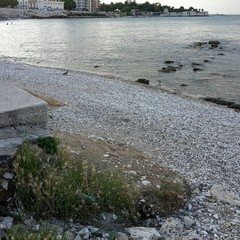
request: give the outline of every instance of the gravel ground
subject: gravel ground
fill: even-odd
[[[191,229],[203,239],[240,239],[240,161],[240,113],[220,106],[164,92],[158,89],[135,83],[131,83],[116,79],[111,79],[91,74],[78,72],[70,72],[66,75],[61,74],[65,71],[60,69],[42,68],[14,63],[4,60],[0,60],[0,80],[8,81],[24,89],[28,89],[39,94],[50,96],[66,103],[66,106],[58,108],[49,108],[49,129],[80,133],[93,137],[126,144],[142,151],[155,159],[162,165],[168,166],[183,175],[191,186],[194,193],[186,208],[180,211],[178,217],[188,216],[195,221]]]

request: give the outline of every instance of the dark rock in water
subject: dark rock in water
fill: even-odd
[[[206,59],[205,58],[204,62],[207,63],[210,61]]]
[[[222,53],[217,54],[220,56],[224,56],[226,54]]]
[[[168,61],[164,61],[164,63],[169,64],[175,63],[173,62],[175,61],[166,60]]]
[[[195,67],[193,69],[194,72],[201,71],[202,71],[202,69]]]
[[[170,73],[171,71],[166,67],[164,67],[160,70],[158,70],[159,72]]]
[[[234,102],[228,101],[221,98],[203,97],[205,98],[201,98],[204,99],[206,101],[212,102],[220,105],[226,106],[230,108],[236,109],[240,109],[240,104],[238,104]]]
[[[211,45],[218,45],[222,42],[218,41],[209,41],[208,44]]]
[[[184,87],[189,86],[186,84],[184,83],[179,86]]]
[[[183,68],[182,67],[182,65],[178,65],[180,66],[171,66],[163,67],[161,68],[163,69],[159,70],[158,71],[166,73],[175,72],[179,69]]]
[[[149,85],[149,80],[143,78],[143,80],[141,77],[139,80],[138,78],[135,82],[141,83],[144,84]]]
[[[171,71],[175,71],[179,68],[178,67],[172,66],[168,66],[167,69]]]
[[[203,47],[201,46],[207,45],[207,42],[195,42],[193,46],[194,48],[199,47]]]
[[[220,44],[222,43],[218,41],[209,41],[208,44],[211,45],[210,49],[214,49],[219,47],[219,43]]]
[[[97,65],[95,65],[94,68],[99,68],[99,66]]]
[[[210,48],[208,49],[213,49],[218,48],[218,45],[212,44]]]
[[[200,63],[194,62],[190,65],[195,66],[202,66],[202,64]]]

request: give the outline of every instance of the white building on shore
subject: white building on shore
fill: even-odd
[[[209,15],[208,11],[189,11],[173,12],[168,12],[170,11],[166,8],[165,8],[163,13],[160,14],[160,16],[167,17],[186,17],[203,16],[209,16]]]
[[[64,10],[64,1],[62,0],[18,0],[19,5],[18,5],[20,9],[30,9],[47,10]]]

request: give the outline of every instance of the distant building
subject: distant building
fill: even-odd
[[[98,10],[99,6],[99,0],[74,0],[76,4],[76,9],[79,10],[87,10],[91,12],[96,12]]]
[[[167,9],[169,8],[165,8],[163,13],[160,14],[160,16],[169,17],[181,17],[198,16],[209,16],[209,15],[208,11],[183,11],[173,12],[175,11],[171,12]]]
[[[48,10],[64,10],[64,1],[56,0],[18,0],[18,5],[20,9],[31,9]]]
[[[21,9],[28,9],[28,0],[18,0],[18,7]]]
[[[76,9],[79,10],[86,10],[87,8],[87,0],[74,0],[76,4]]]
[[[38,5],[38,9],[41,10],[64,10],[64,1],[56,0],[36,0]]]

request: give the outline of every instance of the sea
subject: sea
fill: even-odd
[[[142,78],[148,79],[153,86],[173,89],[182,93],[219,98],[240,103],[240,15],[222,15],[220,16],[198,17],[156,17],[134,18],[129,17],[121,18],[62,19],[9,20],[0,22],[0,58],[40,66],[65,69],[72,71],[82,71],[132,81]],[[219,47],[212,49],[210,44],[204,44],[200,47],[196,47],[197,41],[206,43],[210,41],[220,41]],[[169,65],[178,67],[176,71],[167,73],[160,71]],[[164,63],[166,61],[174,61],[170,64]],[[192,71],[195,67],[199,71]]]

